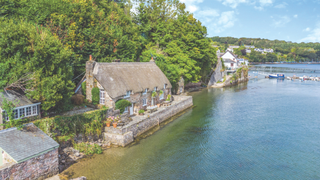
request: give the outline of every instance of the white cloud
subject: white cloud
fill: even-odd
[[[309,32],[311,30],[308,26],[307,28],[302,31]]]
[[[260,5],[255,5],[254,8],[261,11],[265,8],[263,7],[271,6],[273,4],[273,0],[260,0],[258,1],[254,1],[254,4],[258,4]]]
[[[186,7],[186,10],[190,12],[191,13],[193,13],[199,10],[200,9],[199,6],[196,5],[203,2],[203,0],[180,0],[180,2],[185,3]]]
[[[200,11],[196,13],[195,12],[195,17],[201,21],[207,28],[208,29],[208,33],[212,34],[213,33],[217,34],[222,32],[229,28],[232,28],[237,20],[235,16],[235,12],[233,11],[228,11],[220,13],[219,12],[218,10],[212,9],[208,9]]]
[[[297,14],[292,17],[296,18],[298,17],[298,16]]]
[[[248,3],[251,1],[249,0],[218,0],[223,3],[222,4],[226,6],[230,6],[232,8],[236,8],[239,4],[244,3]]]
[[[318,23],[315,29],[311,31],[311,33],[306,37],[302,39],[301,38],[301,42],[319,42],[320,40],[320,23]]]
[[[273,20],[272,26],[277,27],[282,27],[284,26],[292,20],[287,16],[271,16],[271,17]]]
[[[283,8],[287,8],[286,7],[288,4],[285,2],[282,3],[275,6],[273,7],[281,9]]]

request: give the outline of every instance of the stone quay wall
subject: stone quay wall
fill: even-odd
[[[20,163],[12,164],[8,166],[0,168],[0,180],[26,180],[24,179],[33,180],[42,180],[55,175],[59,173],[58,154],[58,149],[54,149],[54,150],[48,152],[41,155]]]
[[[132,118],[133,120],[127,125],[120,128],[106,127],[104,135],[104,140],[110,142],[110,143],[119,145],[123,147],[134,141],[134,138],[149,130],[154,127],[158,125],[162,122],[175,115],[192,106],[193,106],[193,100],[191,96],[173,96],[174,100],[170,106],[166,107],[160,107],[156,112],[142,116],[136,116]]]

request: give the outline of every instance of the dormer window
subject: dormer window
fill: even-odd
[[[154,89],[155,93],[157,91],[157,87],[155,87]]]
[[[143,95],[147,94],[148,90],[147,87],[143,93]]]
[[[166,88],[167,84],[164,84],[164,91]]]
[[[131,91],[127,91],[126,94],[125,98],[126,98],[130,97]]]

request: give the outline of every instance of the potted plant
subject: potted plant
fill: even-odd
[[[113,123],[113,127],[116,128],[118,123],[117,123],[119,120],[120,119],[118,115],[117,117],[113,119],[114,121]]]
[[[110,127],[112,121],[114,120],[114,116],[109,116],[106,120],[106,126],[109,127]]]
[[[111,123],[111,121],[106,121],[106,126],[109,127],[110,127]]]
[[[139,109],[139,115],[144,115],[144,111],[145,112],[142,108],[140,111]]]

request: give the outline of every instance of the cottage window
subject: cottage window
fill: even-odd
[[[155,87],[154,89],[155,93],[157,91],[157,87]]]
[[[143,95],[147,94],[148,90],[147,87],[143,93]]]
[[[26,116],[31,116],[31,107],[26,107]]]
[[[18,119],[18,110],[16,109],[13,111],[14,115],[14,119]]]
[[[20,117],[25,117],[25,110],[26,109],[22,108],[20,109],[19,110],[20,114],[19,117],[22,118]]]
[[[166,88],[167,84],[164,84],[164,91]]]
[[[125,98],[126,98],[130,97],[131,91],[127,91],[126,94]]]
[[[33,106],[32,109],[32,115],[37,115],[37,106]]]
[[[143,99],[143,106],[147,106],[147,99]]]
[[[102,89],[100,89],[100,104],[105,104],[105,91]]]
[[[125,107],[124,113],[127,113],[128,111],[128,107]]]

